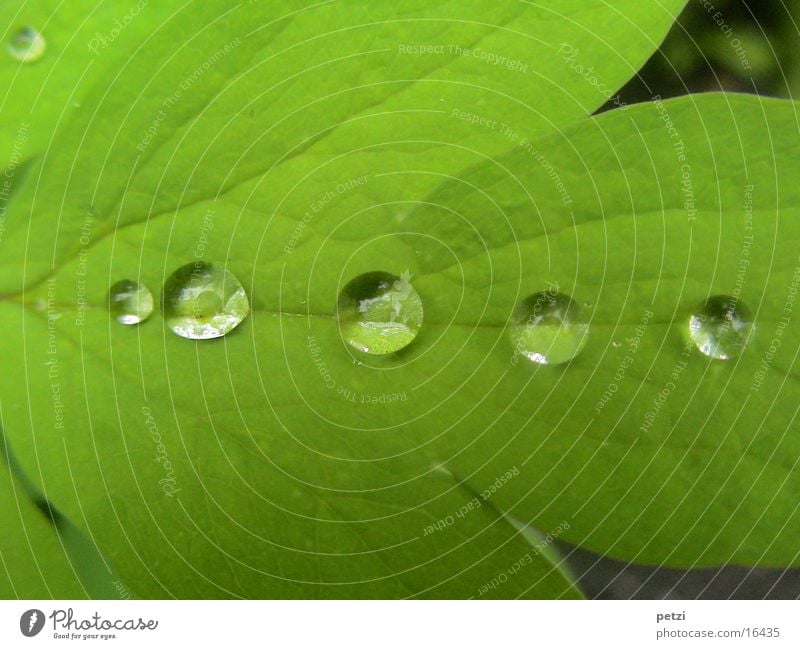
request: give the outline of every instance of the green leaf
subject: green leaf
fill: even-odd
[[[28,473],[39,477],[44,495],[84,526],[138,594],[190,596],[470,596],[513,568],[514,579],[489,595],[550,597],[575,594],[566,578],[493,501],[521,468],[487,457],[485,477],[441,478],[441,463],[458,473],[459,457],[443,454],[476,404],[468,391],[447,399],[462,380],[458,366],[447,367],[468,327],[449,323],[448,299],[432,299],[447,274],[430,271],[450,254],[470,253],[476,232],[462,222],[447,252],[425,239],[436,224],[417,217],[420,201],[449,177],[527,140],[560,128],[597,109],[649,57],[685,1],[517,3],[444,2],[433,5],[408,0],[380,6],[369,3],[188,3],[165,20],[147,9],[126,27],[100,65],[81,66],[81,40],[106,18],[76,30],[70,7],[59,11],[62,23],[25,13],[24,24],[39,23],[49,48],[40,63],[6,66],[9,103],[5,131],[21,142],[18,123],[30,103],[30,88],[38,88],[31,153],[46,145],[46,155],[16,177],[5,224],[0,271],[7,363],[31,369],[19,383],[1,385],[9,433]],[[173,269],[199,256],[224,263],[244,281],[254,305],[252,318],[226,340],[198,345],[173,337],[156,318],[136,330],[109,326],[105,293],[122,276],[141,279],[156,291]],[[338,288],[353,274],[380,268],[417,277],[425,302],[424,332],[407,353],[375,362],[388,372],[353,363],[332,318]],[[456,332],[455,348],[444,342],[420,364],[414,360],[439,334]],[[464,323],[481,323],[475,294],[462,302]],[[424,530],[455,515],[456,523],[428,536]],[[457,517],[484,489],[492,498]],[[504,402],[479,400],[488,416]],[[570,527],[560,519],[543,533]]]
[[[548,164],[513,178],[506,170],[523,168],[531,153],[523,149],[445,185],[427,201],[456,211],[483,234],[491,250],[481,255],[477,240],[458,269],[439,262],[423,272],[432,282],[419,290],[425,295],[442,295],[459,274],[486,305],[470,342],[481,377],[471,394],[508,409],[476,413],[469,431],[485,431],[455,465],[462,475],[485,476],[485,460],[492,452],[498,461],[523,458],[531,482],[521,481],[498,496],[499,505],[545,529],[557,519],[570,520],[569,540],[595,551],[633,561],[689,567],[728,564],[783,566],[798,564],[796,540],[800,524],[794,496],[798,488],[797,359],[800,335],[794,324],[800,275],[798,215],[800,191],[792,179],[798,173],[796,104],[741,95],[701,95],[609,113],[536,143],[534,150]],[[550,285],[574,297],[591,315],[591,341],[575,362],[560,368],[515,366],[499,332],[515,299]],[[699,353],[689,341],[689,318],[710,295],[736,296],[753,314],[756,330],[748,349],[737,359],[721,363]],[[575,202],[567,207],[551,178],[556,172]],[[435,239],[452,236],[445,218],[427,234]],[[467,431],[440,454],[457,453],[470,437]],[[491,224],[508,215],[514,234],[492,229]],[[465,193],[463,187],[479,185],[485,194]],[[470,365],[464,357],[462,376]]]
[[[796,457],[794,389],[797,332],[781,328],[781,355],[767,356],[795,281],[797,129],[794,104],[727,96],[703,96],[612,113],[537,139],[547,128],[505,102],[479,104],[484,124],[469,125],[456,113],[407,115],[441,97],[450,108],[469,105],[460,88],[426,91],[427,83],[407,84],[399,95],[371,88],[369,99],[341,94],[322,110],[308,97],[326,96],[363,64],[288,90],[284,103],[263,100],[252,116],[242,106],[270,82],[235,75],[255,54],[237,45],[204,74],[210,88],[196,87],[157,129],[159,150],[145,161],[131,156],[148,123],[123,89],[109,98],[105,124],[77,120],[59,136],[63,155],[43,163],[39,179],[13,198],[18,213],[31,214],[37,255],[23,230],[10,232],[5,280],[11,293],[3,305],[6,357],[29,368],[55,357],[55,378],[41,369],[20,386],[2,386],[10,438],[60,507],[86,524],[126,578],[143,595],[339,596],[396,595],[469,596],[528,551],[507,516],[612,556],[677,565],[796,564]],[[217,342],[178,340],[156,318],[134,330],[109,323],[104,292],[118,278],[137,278],[157,290],[168,273],[196,256],[223,263],[243,281],[252,301],[253,315],[231,335]],[[407,270],[422,299],[426,321],[412,347],[389,358],[361,358],[344,346],[334,315],[339,288],[362,272]],[[515,357],[506,327],[518,301],[550,284],[575,297],[591,315],[591,341],[574,362],[562,367],[534,366]],[[683,350],[689,314],[706,295],[737,292],[756,315],[756,336],[742,358],[722,364]],[[483,491],[514,470],[520,473],[491,492],[492,512],[484,506],[433,535],[423,531],[470,502],[455,484]],[[537,562],[503,594],[551,596],[568,588]],[[57,238],[40,202],[64,196],[63,226]],[[750,199],[754,209],[745,280],[738,284],[746,240]],[[180,67],[151,82],[169,90],[182,75]],[[81,135],[109,124],[110,136],[82,144]],[[301,35],[288,28],[268,38],[271,47]],[[762,360],[769,358],[763,382],[754,390]],[[299,106],[304,119],[279,120]],[[437,478],[442,463],[458,480]],[[54,411],[54,382],[63,409]]]
[[[81,109],[68,111],[62,88],[78,83],[79,63],[53,61],[55,109],[42,118],[42,132],[59,124],[58,135],[48,131],[48,156],[15,209],[25,215],[4,235],[0,292],[15,292],[48,276],[53,265],[79,254],[82,235],[93,241],[110,236],[116,228],[188,208],[264,178],[288,190],[306,178],[287,198],[298,199],[304,213],[319,196],[317,187],[323,161],[360,145],[353,172],[337,182],[356,177],[358,169],[430,167],[440,173],[452,173],[466,165],[508,149],[514,137],[532,137],[585,117],[607,101],[614,89],[634,74],[660,42],[686,0],[626,0],[614,3],[574,0],[535,4],[519,2],[425,2],[406,0],[377,6],[368,2],[256,2],[239,6],[217,0],[184,4],[164,21],[147,6],[101,55],[82,54],[92,71],[107,50],[115,56],[90,89],[81,91]],[[51,55],[32,65],[6,61],[10,98],[20,97],[21,105],[9,113],[8,137],[13,138],[28,104],[32,87],[48,98],[51,91],[45,62],[60,55],[56,34]],[[439,179],[420,175],[406,182],[408,192],[418,199]],[[30,256],[27,251],[30,234],[35,234],[37,249],[54,251]],[[478,114],[490,116],[494,126],[472,123]],[[508,137],[498,139],[495,127],[510,125]],[[88,35],[82,33],[74,46],[80,50]],[[88,215],[93,220],[88,232],[82,232]],[[58,227],[53,227],[53,210],[58,209]]]
[[[174,13],[178,7],[144,0],[119,0],[81,4],[61,2],[57,0],[27,0],[23,2],[8,3],[0,19],[0,33],[3,41],[0,53],[0,86],[6,90],[0,98],[0,167],[7,167],[10,161],[17,164],[51,148],[55,128],[69,122],[74,113],[92,109],[84,100],[85,93],[96,84],[115,77],[130,53],[157,35],[160,23]],[[22,63],[11,57],[6,47],[18,31],[30,27],[43,35],[46,45],[45,54],[34,63]]]
[[[370,100],[342,95],[316,113],[310,96],[325,96],[361,65],[287,91],[284,103],[262,100],[253,116],[242,107],[258,93],[244,61],[254,61],[249,42],[235,47],[215,64],[159,128],[147,161],[131,156],[148,123],[122,87],[101,106],[119,119],[75,122],[60,134],[61,150],[13,199],[17,213],[30,214],[36,243],[9,231],[4,279],[11,295],[0,305],[8,330],[3,352],[16,366],[38,367],[21,385],[2,386],[8,435],[58,506],[87,527],[133,589],[145,596],[471,596],[530,551],[508,516],[610,556],[675,565],[796,565],[796,407],[791,398],[798,333],[780,326],[797,268],[797,130],[794,104],[715,94],[617,111],[536,139],[536,120],[500,103],[480,107],[485,126],[464,124],[457,113],[407,115],[434,97],[457,109],[466,99],[420,82]],[[251,317],[224,340],[191,342],[172,336],[157,316],[133,330],[109,322],[104,293],[117,279],[138,278],[157,292],[167,275],[196,256],[224,264],[244,283],[254,308]],[[388,358],[364,358],[345,346],[334,316],[339,289],[360,273],[382,270],[399,275],[407,270],[424,306],[424,325],[411,347]],[[536,366],[516,357],[506,328],[519,301],[551,283],[574,297],[591,316],[590,341],[574,362],[562,367]],[[755,315],[756,336],[741,358],[720,364],[684,347],[689,315],[707,295],[738,293]],[[500,596],[555,596],[569,587],[547,564],[534,561]],[[432,535],[423,532],[471,502],[457,484],[481,493],[515,470],[479,508]],[[64,196],[63,224],[56,238],[41,201]],[[180,67],[151,81],[168,90],[183,73]],[[311,114],[275,124],[302,103]],[[302,38],[289,27],[266,41]],[[112,133],[80,145],[83,132],[103,131]],[[778,334],[782,353],[768,356]],[[25,273],[13,261],[29,255]],[[63,410],[54,410],[54,382]],[[458,479],[439,477],[440,464]],[[764,358],[768,370],[755,386]]]
[[[0,509],[3,513],[3,532],[0,536],[0,599],[81,599],[87,596],[53,522],[45,511],[34,504],[18,480],[12,477],[5,462],[0,461]]]
[[[115,573],[93,543],[80,529],[53,506],[24,472],[3,438],[1,474],[6,481],[0,487],[0,500],[5,517],[4,533],[0,547],[0,562],[3,568],[3,576],[0,580],[0,599],[75,599],[87,597],[94,599],[129,599],[132,595]]]
[[[313,240],[285,253],[258,211],[241,212],[236,229],[217,217],[208,248],[253,245],[256,250],[227,260],[252,297],[254,314],[234,334],[216,343],[188,343],[152,323],[134,330],[109,325],[99,284],[83,317],[66,304],[59,320],[59,366],[76,381],[69,399],[76,411],[96,402],[83,435],[71,430],[66,455],[85,470],[78,477],[65,474],[55,451],[40,451],[56,493],[75,481],[77,493],[96,499],[97,519],[107,519],[106,494],[129,493],[120,520],[137,520],[138,539],[125,527],[126,542],[155,562],[166,541],[185,537],[187,547],[230,541],[230,528],[250,513],[241,542],[264,539],[289,547],[315,530],[318,546],[363,551],[306,520],[373,519],[433,498],[419,479],[440,462],[479,491],[515,466],[522,474],[491,496],[498,509],[545,531],[569,524],[563,538],[614,557],[684,566],[737,563],[781,566],[796,563],[797,516],[791,495],[797,488],[793,358],[798,348],[798,332],[780,326],[784,305],[796,289],[798,189],[776,184],[797,171],[794,104],[748,97],[709,95],[611,113],[535,143],[547,166],[531,165],[528,147],[447,180],[398,223],[395,205],[381,205],[348,224],[360,197],[345,193],[316,216]],[[412,283],[423,299],[426,320],[414,345],[390,359],[354,356],[343,342],[334,317],[338,287],[362,271],[412,268]],[[550,283],[572,296],[591,314],[590,342],[574,362],[562,367],[536,366],[516,358],[506,328],[517,301]],[[180,264],[200,231],[204,210],[183,217],[199,229],[182,236],[167,218],[126,228],[92,249],[89,262],[117,279],[120,250],[146,282],[157,286],[161,274]],[[689,315],[707,295],[737,293],[755,315],[757,335],[740,359],[719,363],[685,347]],[[47,315],[8,304],[8,321],[40,341],[46,338]],[[52,298],[79,273],[80,261],[64,268],[38,299]],[[155,419],[175,475],[158,463],[148,417]],[[109,529],[101,546],[130,562],[133,551],[118,547],[121,531]],[[161,493],[159,479],[182,489],[178,507]],[[216,214],[239,204],[235,192],[213,204]],[[573,199],[567,206],[552,173],[557,173]],[[458,508],[449,500],[433,519]],[[33,397],[48,394],[44,384],[29,390]],[[42,426],[53,416],[40,404]],[[776,336],[782,353],[769,355]]]

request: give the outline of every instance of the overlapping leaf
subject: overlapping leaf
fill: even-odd
[[[50,156],[12,199],[18,222],[3,239],[5,355],[27,371],[18,385],[2,385],[9,439],[60,508],[77,518],[79,512],[125,579],[142,595],[213,596],[470,596],[512,571],[492,596],[559,596],[570,587],[517,532],[507,515],[613,557],[686,566],[740,563],[783,566],[796,563],[796,357],[799,339],[792,325],[798,282],[797,120],[794,104],[718,94],[636,107],[565,127],[604,101],[592,78],[614,88],[644,59],[681,3],[502,3],[492,7],[445,3],[423,10],[411,2],[379,10],[357,3],[264,7],[188,13],[127,61],[119,80],[95,89],[55,139]],[[140,279],[157,292],[170,271],[195,258],[221,262],[243,280],[254,314],[223,341],[193,343],[173,336],[158,317],[134,330],[110,323],[103,304],[109,283],[125,277]],[[410,271],[425,306],[425,325],[407,351],[384,359],[356,357],[343,342],[334,316],[338,291],[352,276],[373,270]],[[571,295],[591,314],[591,344],[566,367],[537,367],[515,356],[505,326],[520,298],[551,285]],[[713,362],[685,345],[688,317],[699,302],[713,294],[737,295],[754,313],[757,334],[743,356],[727,363]],[[55,382],[63,405],[63,426],[52,406]],[[513,567],[533,551],[525,569]]]

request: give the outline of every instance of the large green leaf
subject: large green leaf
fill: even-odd
[[[53,598],[76,599],[86,597],[86,592],[82,586],[75,568],[69,559],[63,544],[50,517],[34,504],[18,480],[12,477],[5,462],[0,460],[0,510],[3,516],[3,531],[0,537],[0,599],[13,599],[17,598],[36,599]]]
[[[734,564],[779,566],[797,565],[799,519],[795,495],[798,489],[797,359],[800,335],[794,323],[800,272],[798,213],[800,207],[797,108],[794,103],[745,96],[711,94],[645,105],[604,115],[535,144],[569,189],[576,204],[565,207],[545,168],[524,169],[528,153],[520,150],[444,186],[428,200],[455,210],[483,233],[491,250],[468,256],[458,270],[436,262],[424,272],[427,294],[445,295],[447,283],[462,273],[486,308],[472,333],[473,365],[480,365],[480,379],[472,388],[473,401],[491,386],[487,401],[509,408],[476,415],[462,438],[450,441],[442,457],[458,454],[457,469],[464,475],[486,476],[486,459],[523,458],[532,480],[498,495],[500,505],[544,527],[567,516],[571,542],[627,560],[684,566]],[[592,319],[591,342],[574,363],[562,368],[512,366],[500,331],[516,298],[545,288],[549,282],[584,304]],[[709,295],[737,296],[753,314],[756,333],[743,355],[727,362],[708,359],[689,343],[689,317]],[[515,232],[504,235],[489,226],[507,214]],[[448,222],[444,218],[429,235],[445,239]],[[479,185],[486,194],[465,196],[464,185]],[[466,438],[476,442],[463,453]],[[515,178],[507,171],[523,169]],[[455,309],[454,298],[444,308]]]
[[[41,493],[19,465],[9,448],[6,439],[2,439],[0,471],[3,480],[0,486],[0,506],[4,519],[3,535],[0,539],[0,564],[3,568],[0,579],[0,599],[20,598],[25,599],[74,599],[86,597],[104,599],[131,598],[131,593],[117,576],[91,539],[52,505]]]
[[[603,2],[576,0],[532,4],[524,2],[425,2],[407,0],[392,3],[344,2],[259,2],[236,6],[220,1],[187,3],[165,22],[143,10],[130,25],[151,25],[151,36],[131,44],[113,60],[117,68],[81,95],[81,109],[70,111],[59,134],[50,138],[46,162],[16,209],[32,217],[5,233],[0,291],[13,292],[46,276],[57,261],[77,255],[86,213],[95,219],[89,240],[99,240],[120,227],[208,200],[263,177],[283,187],[282,197],[298,200],[304,213],[317,195],[325,158],[358,149],[359,168],[427,166],[449,174],[484,155],[492,156],[510,147],[512,134],[500,139],[494,129],[469,121],[479,113],[511,128],[515,137],[530,137],[580,119],[606,102],[611,90],[632,76],[661,40],[685,0]],[[43,81],[32,77],[41,62],[24,66],[6,60],[15,73],[8,94],[27,108],[29,93]],[[404,183],[417,200],[436,180],[421,175]],[[38,251],[53,247],[53,256],[27,253],[29,235],[34,234]],[[125,46],[121,36],[109,50]]]
[[[158,34],[161,22],[180,10],[181,5],[140,0],[119,0],[88,3],[71,3],[58,0],[26,0],[18,3],[7,3],[0,19],[0,31],[4,45],[0,57],[0,86],[4,89],[0,97],[0,167],[32,158],[37,154],[48,149],[55,130],[59,125],[69,122],[73,113],[86,109],[83,95],[99,81],[115,77],[131,53]],[[27,28],[34,28],[46,39],[45,55],[33,63],[19,62],[9,55],[5,47],[18,31]]]
[[[359,536],[332,537],[326,520],[377,520],[398,509],[413,517],[438,492],[428,473],[441,463],[478,491],[515,466],[521,473],[491,496],[497,507],[546,531],[569,525],[564,538],[613,556],[678,565],[741,563],[785,566],[796,562],[797,518],[792,494],[797,488],[793,362],[799,345],[797,331],[777,328],[784,304],[796,289],[796,187],[776,188],[796,171],[795,105],[747,97],[710,95],[611,113],[535,143],[552,168],[532,164],[524,148],[447,181],[398,221],[398,206],[381,204],[350,219],[362,199],[352,191],[329,203],[314,221],[314,233],[290,253],[282,252],[286,239],[256,210],[241,210],[236,227],[219,218],[208,245],[212,258],[225,259],[227,246],[245,249],[226,260],[251,293],[254,313],[239,330],[221,342],[188,343],[153,322],[132,330],[110,325],[102,305],[105,281],[91,290],[85,325],[75,327],[76,309],[55,299],[61,286],[70,286],[82,262],[70,262],[47,286],[59,307],[59,365],[75,383],[67,388],[77,412],[95,402],[84,430],[72,429],[66,440],[37,436],[38,458],[25,435],[14,437],[57,494],[73,483],[80,501],[64,497],[66,511],[93,510],[102,547],[130,564],[139,552],[162,578],[191,574],[171,556],[161,571],[165,543],[195,567],[218,565],[219,559],[196,547],[200,538],[241,560],[247,549],[270,564],[301,571],[303,562],[264,558],[264,542],[297,548],[298,536],[347,553],[414,527],[399,519]],[[333,317],[338,289],[350,276],[373,269],[411,269],[425,306],[425,326],[408,351],[387,359],[354,358],[344,345]],[[591,343],[573,363],[560,368],[516,362],[505,326],[518,300],[551,282],[583,303],[592,315]],[[120,277],[119,260],[134,259],[126,270],[154,286],[196,246],[205,209],[200,205],[180,215],[196,229],[188,234],[167,218],[129,227],[92,248],[87,263]],[[719,363],[684,347],[688,318],[696,304],[710,294],[738,294],[755,314],[757,335],[740,359]],[[181,496],[164,499],[159,483],[165,477],[141,408],[150,408],[173,465]],[[47,315],[8,303],[6,321],[35,339],[46,340]],[[35,431],[48,427],[47,384],[31,384]],[[231,192],[213,205],[218,215],[244,202],[251,187]],[[398,178],[369,174],[369,191],[391,193]],[[682,175],[689,168],[695,204],[687,209]],[[566,207],[551,172],[558,172],[574,200]],[[272,185],[257,188],[258,203],[275,204]],[[771,359],[768,348],[779,334],[782,353]],[[762,385],[754,383],[763,359],[769,363]],[[334,568],[314,559],[322,581]],[[135,529],[108,521],[110,510],[118,521],[137,520]],[[63,467],[66,458],[84,470],[69,475]],[[600,407],[604,393],[613,382],[617,393]],[[30,296],[31,306],[48,297],[46,290]],[[238,543],[231,538],[231,525],[243,527]],[[744,248],[750,263],[739,283]],[[356,160],[339,160],[340,170],[351,169]],[[438,518],[457,505],[448,499]]]
[[[513,565],[529,548],[503,513],[613,557],[678,565],[795,564],[798,523],[792,494],[797,492],[794,361],[799,343],[796,330],[780,328],[780,354],[768,356],[785,304],[797,287],[797,124],[794,104],[715,94],[613,112],[550,135],[536,116],[489,97],[477,112],[497,126],[467,125],[451,109],[470,104],[452,82],[405,84],[400,93],[378,88],[336,95],[322,108],[313,98],[359,85],[391,74],[362,65],[339,70],[260,100],[256,41],[246,41],[221,59],[168,116],[140,159],[133,152],[154,112],[127,86],[97,97],[98,117],[78,115],[59,137],[57,153],[13,199],[21,224],[3,241],[7,362],[30,368],[21,383],[2,387],[7,432],[24,463],[59,507],[88,528],[134,590],[143,595],[335,596],[396,595],[470,596]],[[252,300],[253,316],[223,341],[192,343],[171,335],[158,317],[133,330],[110,323],[104,305],[108,284],[124,277],[138,277],[157,292],[166,275],[197,255],[223,263],[242,280]],[[424,302],[425,324],[407,351],[385,359],[355,357],[342,342],[334,315],[338,290],[362,271],[407,269]],[[573,363],[559,368],[517,362],[505,328],[518,301],[551,282],[576,298],[591,315],[591,343]],[[755,314],[757,335],[740,359],[721,363],[683,350],[689,314],[706,295],[736,292]],[[558,595],[569,586],[538,560],[494,595]],[[424,534],[511,470],[487,503],[439,532]],[[149,76],[162,98],[191,65]],[[63,206],[58,237],[46,211],[55,196]],[[56,379],[40,368],[55,334]],[[264,41],[302,40],[289,26]],[[410,113],[441,99],[445,113]],[[341,56],[320,46],[308,51],[328,61]],[[753,384],[763,359],[769,359],[762,385]],[[53,413],[53,381],[65,410]],[[213,42],[230,43],[230,25]],[[413,72],[430,80],[431,68]]]
[[[335,237],[336,258],[346,258],[362,241],[400,229],[405,214],[448,175],[586,115],[606,101],[652,52],[685,1],[540,3],[422,2],[251,3],[195,2],[174,9],[142,10],[98,56],[81,52],[112,17],[129,15],[135,4],[100,4],[86,17],[65,3],[32,4],[9,18],[9,27],[34,25],[48,38],[48,54],[36,64],[3,63],[7,91],[3,121],[15,183],[3,234],[0,282],[10,335],[2,345],[9,363],[28,368],[22,381],[1,386],[10,435],[28,472],[39,479],[44,494],[86,527],[139,595],[407,595],[468,596],[530,555],[529,569],[492,595],[559,596],[571,587],[501,512],[488,504],[436,535],[420,532],[460,510],[480,491],[520,468],[496,463],[489,481],[442,478],[435,447],[412,449],[423,428],[376,433],[384,426],[417,419],[415,399],[354,406],[322,388],[317,364],[308,365],[310,337],[300,319],[288,318],[292,337],[285,348],[303,365],[300,391],[276,371],[269,397],[262,390],[262,373],[280,357],[283,317],[313,305],[322,346],[332,339],[330,311],[340,260],[311,275],[326,282],[306,295],[305,284],[320,234],[345,216],[383,204]],[[120,273],[139,276],[156,289],[170,271],[197,253],[225,262],[246,282],[255,316],[229,341],[196,345],[164,335],[154,322],[134,332],[108,328],[105,289]],[[431,259],[414,260],[399,237],[387,240],[359,262],[367,270],[379,261],[420,272]],[[336,357],[323,350],[341,385],[361,391],[375,376],[338,348]],[[299,218],[327,201],[328,192],[343,199],[325,209],[301,238],[294,235]],[[46,156],[16,172],[17,163],[46,146]],[[313,410],[302,406],[308,387],[318,394]],[[388,200],[396,204],[387,223],[380,216]],[[277,283],[291,258],[293,268],[282,287]],[[329,409],[327,427],[313,412]],[[229,376],[229,361],[247,371]],[[165,496],[173,476],[180,492]]]
[[[58,506],[86,524],[132,586],[143,595],[470,595],[529,550],[502,512],[614,557],[679,565],[742,563],[778,565],[796,564],[796,408],[790,399],[798,333],[778,326],[785,305],[796,289],[797,125],[794,104],[726,96],[706,96],[618,111],[539,139],[547,122],[483,90],[477,113],[497,125],[469,125],[452,111],[470,103],[469,89],[403,83],[401,93],[373,87],[314,106],[316,97],[370,82],[390,74],[362,65],[338,70],[260,100],[258,87],[271,88],[252,61],[261,46],[247,41],[222,58],[167,117],[140,160],[133,152],[153,114],[125,88],[97,96],[98,112],[118,119],[76,116],[36,179],[14,196],[14,208],[31,216],[4,241],[6,358],[32,369],[47,358],[49,334],[56,335],[57,378],[31,370],[20,385],[3,385],[8,436]],[[110,324],[103,305],[109,282],[135,276],[157,290],[169,272],[200,254],[224,263],[243,280],[252,300],[253,316],[224,341],[192,343],[172,336],[157,319],[133,330]],[[410,269],[425,306],[425,325],[413,347],[387,359],[355,358],[343,344],[333,315],[339,288],[361,271]],[[516,362],[505,327],[517,301],[552,282],[584,304],[592,317],[591,342],[575,362],[559,369]],[[682,351],[689,314],[709,294],[736,292],[755,313],[757,334],[742,358],[725,363]],[[566,584],[539,562],[497,594],[553,596]],[[481,492],[508,471],[520,471],[492,494],[491,502],[432,535],[424,529],[459,510],[471,497],[457,483]],[[185,70],[179,68],[153,76],[155,110]],[[46,211],[54,195],[64,206],[57,236]],[[64,428],[52,408],[54,380],[64,407]],[[443,99],[445,113],[407,113]],[[303,39],[289,27],[264,40]],[[328,62],[345,54],[315,47],[312,52]],[[214,43],[230,43],[231,25],[221,25]],[[399,38],[369,30],[371,43]],[[762,384],[754,383],[763,359],[769,360]],[[780,334],[780,354],[769,356],[771,341]],[[413,78],[432,79],[432,68],[420,68]]]

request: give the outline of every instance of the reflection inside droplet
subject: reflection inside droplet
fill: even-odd
[[[699,351],[709,357],[720,360],[727,360],[739,356],[751,339],[755,328],[749,309],[733,296],[717,295],[710,298],[696,308],[689,320],[689,336]]]
[[[423,321],[423,310],[421,298],[411,284],[411,276],[409,270],[398,276],[384,272],[372,272],[360,275],[348,283],[341,291],[338,303],[338,317],[343,337],[351,346],[366,353],[380,355],[394,353],[407,346],[416,338]]]
[[[127,325],[139,324],[148,318],[153,310],[153,295],[146,286],[132,280],[121,280],[112,285],[109,291],[108,299],[110,312],[117,322]]]
[[[163,297],[163,308],[166,324],[173,332],[182,337],[192,339],[210,339],[224,336],[240,324],[249,313],[250,308],[248,298],[242,285],[234,275],[225,269],[207,262],[195,262],[184,266],[175,271],[165,282]]]
[[[6,48],[12,57],[18,61],[25,63],[31,63],[40,59],[43,55],[46,49],[46,42],[43,36],[33,27],[24,27],[16,32],[7,43]]]
[[[589,324],[580,306],[567,295],[548,290],[530,295],[518,307],[513,317],[510,335],[516,352],[535,363],[545,365],[555,365],[565,363],[577,356],[584,347],[588,338]]]

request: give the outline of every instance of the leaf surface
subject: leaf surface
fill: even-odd
[[[3,513],[3,532],[0,536],[0,599],[81,599],[88,596],[82,586],[75,568],[71,562],[53,523],[46,513],[37,507],[25,492],[24,488],[10,473],[3,461],[0,465],[0,509]]]
[[[634,107],[569,126],[606,99],[565,58],[562,43],[579,50],[613,88],[644,60],[682,3],[557,3],[483,5],[445,2],[425,10],[412,1],[372,10],[356,2],[249,7],[247,14],[213,3],[172,23],[127,60],[122,81],[96,85],[86,97],[93,110],[77,112],[56,134],[53,150],[11,199],[15,219],[2,241],[4,354],[27,373],[1,389],[8,434],[26,467],[61,509],[86,525],[127,582],[142,596],[207,597],[473,596],[532,550],[509,516],[593,550],[628,560],[681,566],[735,564],[784,566],[797,564],[797,329],[791,325],[798,279],[798,129],[794,103],[713,94]],[[194,258],[222,263],[242,281],[251,299],[252,316],[224,340],[191,342],[172,335],[157,314],[138,329],[109,322],[104,294],[117,279],[139,279],[158,294],[168,274]],[[410,348],[389,357],[365,357],[345,346],[334,314],[340,289],[360,272],[408,270],[424,304],[424,327]],[[515,306],[528,295],[554,285],[578,301],[590,318],[590,343],[571,364],[538,367],[515,355],[507,330]],[[686,345],[689,316],[701,301],[714,294],[736,295],[752,310],[757,332],[742,357],[715,363]],[[488,596],[574,596],[567,580],[536,551],[526,568]],[[526,72],[451,51],[450,45],[530,63]],[[461,517],[456,514],[487,489],[490,497]],[[55,382],[65,410],[53,410]]]

